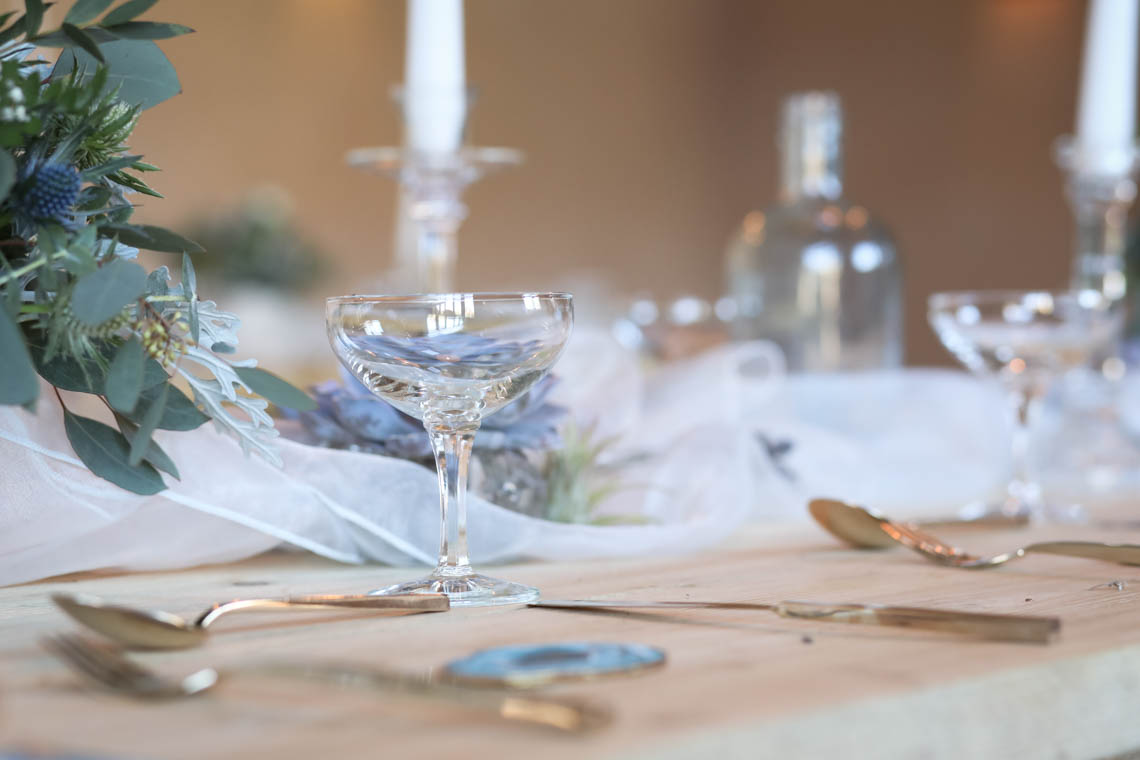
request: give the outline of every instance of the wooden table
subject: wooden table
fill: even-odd
[[[38,636],[74,626],[46,600],[52,590],[86,591],[127,603],[190,614],[222,598],[309,592],[361,592],[411,575],[407,569],[338,565],[306,555],[279,552],[238,564],[167,573],[78,576],[0,590],[0,751],[72,752],[120,758],[413,758],[752,757],[1091,758],[1124,755],[1140,745],[1140,569],[1041,555],[996,570],[969,572],[935,566],[905,551],[865,552],[844,549],[815,528],[778,529],[753,526],[719,549],[688,557],[521,565],[496,569],[497,574],[542,587],[547,596],[753,600],[865,601],[1061,616],[1061,640],[1051,645],[981,643],[939,634],[787,620],[757,612],[686,611],[665,613],[662,620],[520,608],[457,609],[448,613],[397,618],[320,612],[235,616],[221,622],[206,648],[139,657],[171,674],[253,660],[336,660],[410,669],[430,668],[482,647],[573,639],[635,641],[666,649],[667,667],[644,675],[563,687],[556,691],[601,700],[616,709],[616,723],[595,735],[576,737],[486,720],[477,715],[381,694],[277,678],[234,675],[207,696],[175,703],[142,704],[86,691],[36,644]],[[1054,527],[960,538],[974,548],[1005,548],[1039,538],[1074,537],[1140,542],[1140,534]]]

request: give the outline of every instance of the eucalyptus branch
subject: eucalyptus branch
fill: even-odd
[[[0,276],[0,285],[3,285],[22,276],[51,263],[64,256],[67,252],[58,252],[56,253],[47,255],[43,258],[36,259],[21,267],[10,270]]]

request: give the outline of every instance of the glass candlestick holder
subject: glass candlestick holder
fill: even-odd
[[[457,233],[468,212],[461,198],[468,185],[493,172],[520,164],[524,157],[520,151],[502,147],[472,147],[459,144],[466,131],[467,114],[474,99],[473,89],[457,93],[419,91],[414,95],[396,87],[392,96],[400,106],[406,124],[407,146],[367,147],[350,150],[346,158],[348,165],[387,177],[399,183],[408,201],[400,205],[408,217],[402,221],[413,229],[414,273],[406,287],[418,293],[454,293],[457,261]],[[397,261],[406,258],[397,250]]]
[[[1094,290],[1113,302],[1122,301],[1126,291],[1124,259],[1128,212],[1137,194],[1135,175],[1140,163],[1140,152],[1133,146],[1110,149],[1091,149],[1072,137],[1059,138],[1055,146],[1055,158],[1058,165],[1066,174],[1066,193],[1075,219],[1074,255],[1071,279],[1072,290]]]

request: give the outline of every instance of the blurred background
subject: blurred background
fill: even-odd
[[[687,292],[714,299],[723,289],[725,246],[745,213],[776,201],[778,187],[777,127],[781,100],[798,89],[833,89],[844,99],[846,194],[874,210],[893,230],[905,271],[906,362],[913,365],[953,363],[925,323],[925,299],[934,289],[1065,286],[1070,271],[1072,220],[1050,148],[1055,137],[1073,132],[1085,3],[1078,0],[958,0],[951,2],[808,0],[469,0],[466,4],[468,81],[481,91],[469,132],[475,144],[512,146],[527,153],[526,165],[475,184],[466,196],[471,213],[460,234],[460,289],[574,289],[589,278],[604,278],[609,295],[592,304],[612,303],[640,291],[665,299]],[[355,146],[399,144],[402,124],[388,90],[403,79],[405,2],[395,0],[165,0],[145,17],[189,24],[199,33],[161,44],[179,72],[185,93],[143,115],[131,148],[165,170],[151,182],[168,199],[147,201],[137,217],[197,236],[243,234],[208,228],[220,210],[253,197],[254,213],[283,214],[295,224],[301,303],[313,305],[313,330],[321,332],[319,300],[343,292],[370,292],[392,260],[395,184],[346,167],[344,153]],[[599,322],[612,316],[579,313],[580,318]]]

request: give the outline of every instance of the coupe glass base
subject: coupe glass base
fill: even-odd
[[[369,592],[370,595],[408,594],[419,593],[447,594],[452,606],[479,606],[523,604],[537,600],[541,594],[538,589],[526,585],[498,579],[476,573],[461,575],[432,575],[422,579],[398,584]]]

